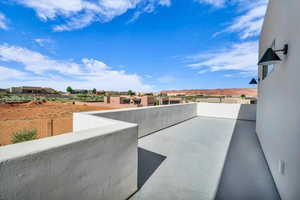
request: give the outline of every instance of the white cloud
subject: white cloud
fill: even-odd
[[[33,40],[41,47],[49,47],[50,44],[50,47],[53,43],[53,40],[46,38],[37,38]]]
[[[137,9],[137,11],[135,11],[132,17],[127,23],[131,23],[136,21],[143,13],[150,13],[154,12],[155,8],[159,5],[161,6],[165,6],[169,7],[171,4],[171,0],[147,0],[149,1],[147,5],[141,8]]]
[[[64,24],[54,26],[54,31],[68,31],[76,29],[80,29],[87,26],[96,21],[103,23],[111,21],[112,19],[125,13],[129,10],[134,8],[141,7],[139,12],[149,12],[149,8],[153,9],[157,6],[168,6],[171,4],[171,0],[55,0],[57,1],[51,0],[15,0],[18,2],[26,6],[34,9],[39,17],[44,21],[57,19],[57,17],[61,17],[65,20]],[[134,17],[137,18],[138,16]]]
[[[71,61],[62,61],[53,59],[34,51],[25,48],[6,45],[0,45],[0,59],[4,62],[15,62],[23,65],[25,72],[14,69],[9,69],[14,72],[14,77],[18,78],[18,81],[13,82],[14,84],[19,85],[20,83],[20,79],[22,79],[21,83],[27,85],[52,87],[63,90],[69,85],[78,88],[93,88],[109,90],[128,90],[130,89],[138,91],[150,91],[153,89],[151,85],[144,84],[141,77],[136,74],[129,74],[122,70],[122,71],[115,70],[104,63],[95,59],[83,58],[80,63],[78,63]],[[25,75],[31,78],[24,79]],[[7,82],[3,82],[2,85],[8,84]],[[12,84],[12,81],[8,82]]]
[[[200,3],[209,4],[217,8],[222,8],[228,5],[234,5],[238,7],[239,16],[234,19],[227,28],[221,31],[216,33],[215,36],[225,32],[232,32],[239,33],[241,39],[245,39],[250,37],[257,36],[260,34],[261,29],[267,6],[268,0],[233,0],[229,1],[223,0],[194,0]]]
[[[226,1],[227,0],[194,0],[200,3],[210,4],[211,5],[215,7],[223,7]]]
[[[257,68],[258,49],[258,45],[256,41],[251,42],[247,42],[235,44],[228,48],[226,48],[221,51],[204,54],[195,55],[193,56],[189,56],[187,59],[193,63],[187,65],[194,69],[200,69],[200,73],[222,71],[231,70],[242,72],[256,72]]]
[[[80,15],[77,15],[68,19],[68,20],[65,24],[53,26],[53,30],[58,32],[65,31],[70,31],[76,29],[80,29],[85,27],[89,25],[94,21],[96,17],[94,13],[91,12]]]
[[[7,30],[8,28],[7,24],[7,20],[4,14],[0,13],[0,29],[2,29]]]
[[[204,74],[210,71],[208,69],[204,69],[199,71],[198,70],[198,74]]]
[[[228,74],[225,74],[224,77],[229,78],[246,78],[253,77],[257,77],[257,72],[255,71],[250,71],[248,72],[240,72]]]
[[[256,2],[255,1],[255,5],[254,2],[245,13],[235,19],[233,23],[224,31],[227,32],[236,32],[240,34],[240,38],[243,39],[250,38],[248,37],[258,36],[260,33],[264,18],[266,12],[267,4],[265,0],[260,0]]]
[[[0,81],[8,81],[13,79],[14,80],[22,80],[26,78],[27,76],[28,75],[24,72],[22,72],[18,70],[12,69],[2,66],[0,66],[0,72],[1,76],[0,77]]]
[[[195,55],[186,57],[189,62],[190,62],[189,67],[199,70],[197,74],[203,74],[208,72],[225,71],[236,71],[236,73],[225,74],[224,77],[243,77],[254,76],[257,72],[258,46],[258,41],[253,41],[249,42],[242,42],[236,43],[231,46],[220,51]],[[235,33],[239,34],[240,39],[243,40],[259,35],[260,33],[267,6],[267,0],[233,0],[229,1],[223,0],[196,0],[197,2],[209,4],[220,9],[226,6],[233,6],[237,7],[236,12],[240,14],[223,30],[215,34],[216,35],[226,32]]]
[[[80,73],[80,65],[76,63],[72,62],[60,61],[54,60],[37,52],[32,51],[25,48],[20,47],[16,46],[10,46],[6,44],[2,45],[0,45],[0,60],[5,61],[12,61],[16,62],[21,63],[24,65],[26,70],[31,71],[37,74],[42,74],[48,71],[56,71],[63,74],[73,74],[75,75]]]

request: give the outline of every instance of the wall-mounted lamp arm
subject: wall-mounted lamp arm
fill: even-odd
[[[283,52],[284,55],[287,55],[288,53],[288,44],[285,44],[283,49],[275,50],[273,51],[276,52]]]

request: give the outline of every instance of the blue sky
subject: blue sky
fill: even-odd
[[[157,91],[167,89],[230,88],[249,87],[248,83],[251,78],[256,76],[258,39],[266,8],[267,0],[119,0],[5,0],[0,2],[0,88],[23,85],[52,87],[63,91],[68,86],[75,88],[94,88],[108,90],[118,90]]]

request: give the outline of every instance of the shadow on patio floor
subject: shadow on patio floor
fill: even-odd
[[[140,189],[155,171],[161,164],[166,158],[165,156],[152,152],[142,148],[138,148],[138,189]]]
[[[216,200],[281,200],[270,172],[258,139],[254,129],[250,129],[251,126],[255,127],[253,122],[237,120],[235,129],[222,175],[216,198]],[[251,131],[243,131],[245,130],[253,130]],[[250,127],[246,129],[247,126]]]

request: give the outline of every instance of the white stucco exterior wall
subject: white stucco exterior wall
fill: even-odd
[[[300,0],[270,0],[268,9],[260,39],[260,58],[269,46],[270,47],[274,39],[276,39],[276,49],[282,49],[285,43],[289,45],[289,51],[287,56],[281,56],[282,62],[276,65],[274,70],[266,79],[261,81],[259,85],[259,94],[257,120],[257,132],[272,173],[281,196],[283,200],[298,200],[300,197],[300,192],[299,188],[300,182],[300,161],[299,157],[300,153],[300,111],[298,106],[300,101],[300,86],[299,82],[300,66]],[[280,173],[280,164],[285,169]]]

